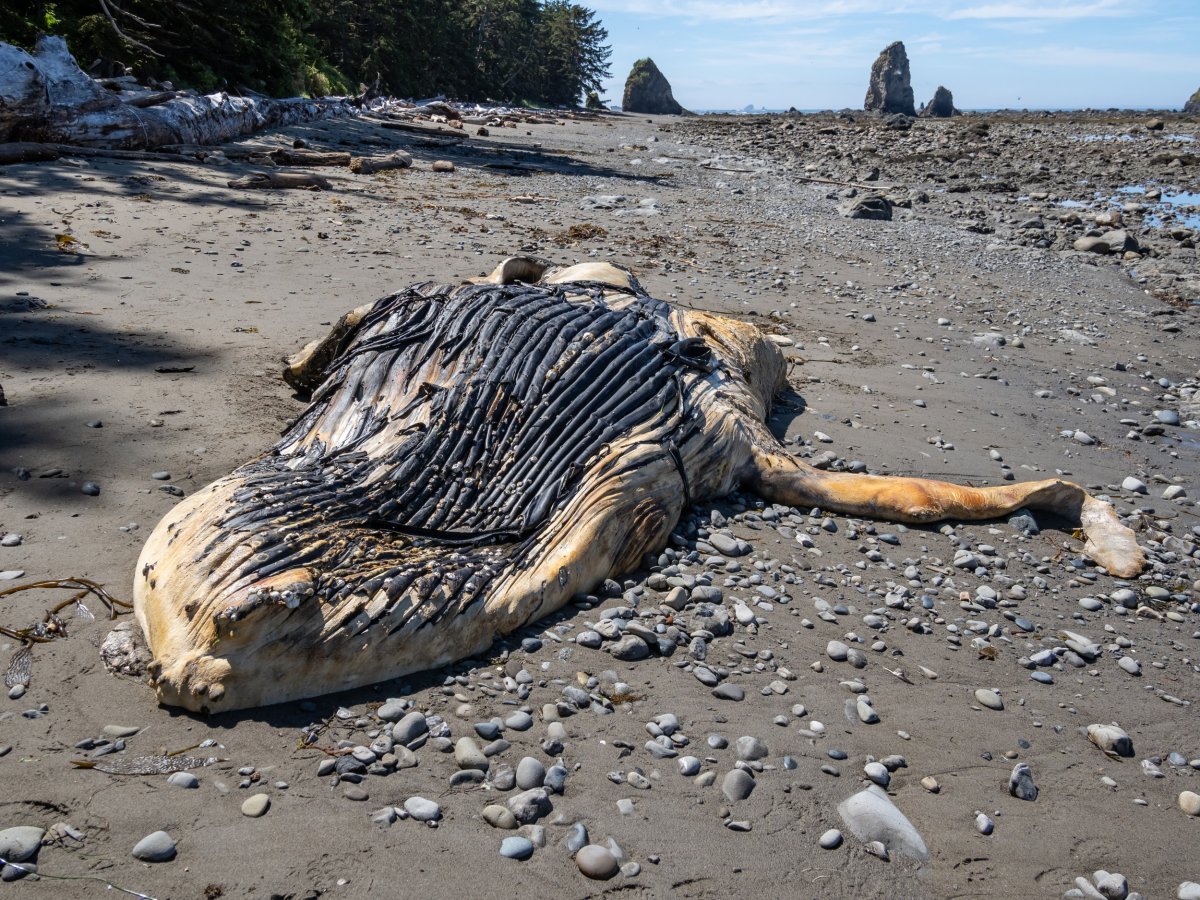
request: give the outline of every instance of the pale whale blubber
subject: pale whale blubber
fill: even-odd
[[[1141,549],[1110,507],[1069,482],[1053,480],[976,489],[941,482],[818,471],[787,454],[764,424],[773,396],[784,384],[785,363],[777,345],[751,323],[675,307],[649,297],[628,272],[603,263],[555,270],[533,260],[514,257],[476,285],[417,285],[346,314],[332,332],[291,359],[284,377],[313,401],[273,448],[181,502],[159,523],[142,552],[135,578],[135,610],[154,656],[150,677],[162,702],[204,712],[246,708],[374,683],[478,654],[504,635],[556,610],[603,579],[628,572],[664,545],[686,506],[744,487],[776,502],[906,522],[994,518],[1022,507],[1049,509],[1079,521],[1087,536],[1086,552],[1115,575],[1132,576],[1144,565]]]

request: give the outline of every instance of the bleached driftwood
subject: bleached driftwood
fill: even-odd
[[[43,35],[32,54],[11,45],[0,43],[0,142],[25,141],[132,150],[151,149],[170,144],[215,144],[274,126],[289,125],[356,111],[352,102],[344,97],[313,100],[300,98],[278,99],[233,96],[223,92],[208,95],[180,94],[169,98],[162,94],[134,95],[132,103],[81,71],[62,38]]]
[[[362,174],[369,174],[390,169],[407,168],[412,166],[413,160],[411,155],[401,150],[397,150],[390,154],[380,157],[355,157],[351,159],[349,166],[351,172]]]
[[[351,154],[346,151],[317,151],[300,148],[294,149],[280,148],[271,151],[270,156],[277,165],[306,166],[336,166],[345,167],[351,164]]]

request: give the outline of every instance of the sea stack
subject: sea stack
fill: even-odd
[[[923,109],[921,113],[922,117],[933,117],[940,118],[958,115],[959,111],[954,106],[952,92],[942,86],[938,86],[933,97]]]
[[[1183,112],[1189,114],[1200,115],[1200,89],[1197,89],[1183,106]]]
[[[869,85],[864,104],[864,110],[886,114],[901,114],[915,117],[914,97],[910,82],[909,62],[903,43],[898,41],[891,44],[882,51],[872,66]]]
[[[651,58],[642,58],[634,63],[625,84],[622,105],[624,111],[638,113],[680,115],[685,110],[674,100],[669,83]]]

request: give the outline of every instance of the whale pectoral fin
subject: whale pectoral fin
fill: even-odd
[[[830,511],[910,523],[926,523],[947,519],[982,520],[1000,517],[1024,507],[1049,511],[1079,523],[1086,536],[1085,553],[1116,577],[1134,577],[1145,566],[1144,555],[1131,530],[1121,524],[1112,506],[1093,497],[1077,484],[1055,479],[984,488],[974,488],[928,479],[827,472],[814,468],[780,451],[757,450],[745,479],[747,486],[769,500],[795,506],[817,506]]]
[[[367,303],[343,315],[325,337],[312,341],[299,351],[286,358],[282,379],[299,393],[308,396],[319,385],[329,364],[341,353],[356,327],[373,307],[375,303]]]

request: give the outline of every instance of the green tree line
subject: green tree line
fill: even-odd
[[[85,70],[98,60],[126,64],[138,75],[205,90],[248,88],[273,95],[356,93],[360,85],[378,85],[383,92],[409,98],[440,94],[467,99],[573,105],[609,76],[607,33],[590,9],[561,0],[200,0],[5,0],[6,13],[0,17],[0,40],[30,48],[40,33],[61,34]]]

